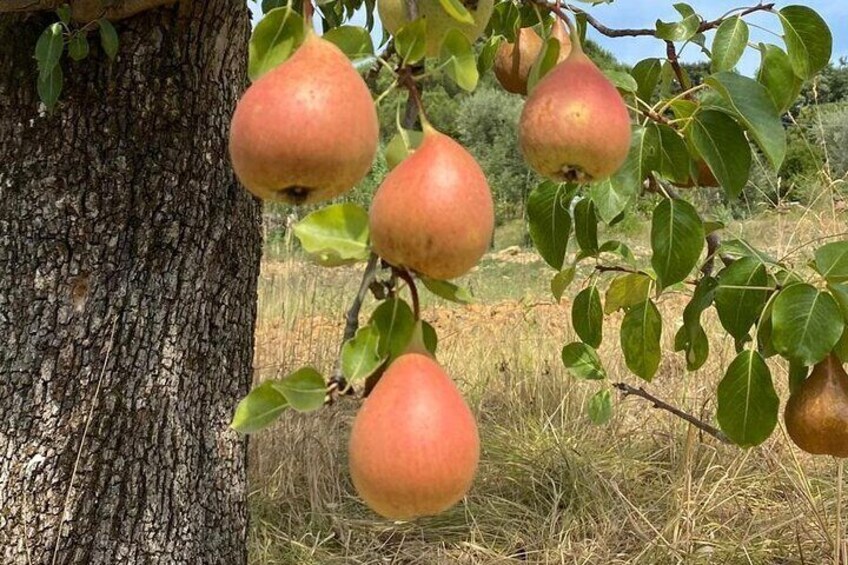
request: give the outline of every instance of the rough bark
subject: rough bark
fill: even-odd
[[[260,205],[239,187],[228,164],[226,146],[229,117],[244,83],[249,22],[245,2],[214,0],[185,4],[160,8],[120,22],[119,59],[111,63],[95,44],[88,59],[78,63],[64,62],[65,88],[54,116],[39,111],[33,45],[53,15],[0,15],[0,453],[0,560],[3,564],[206,563],[238,564],[246,562],[245,442],[227,426],[234,406],[250,385],[257,275],[261,248]]]

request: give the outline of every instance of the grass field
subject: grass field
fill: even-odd
[[[837,536],[838,463],[832,459],[808,457],[791,445],[781,425],[764,445],[747,451],[723,444],[641,399],[615,397],[615,413],[608,426],[593,426],[586,415],[586,401],[602,384],[575,381],[562,368],[559,349],[573,339],[568,298],[556,305],[547,288],[553,272],[528,250],[493,254],[460,283],[473,290],[477,302],[463,308],[428,297],[422,316],[436,327],[440,337],[438,358],[463,390],[480,423],[483,451],[479,475],[467,499],[442,516],[398,525],[379,519],[357,500],[346,471],[346,439],[359,401],[346,398],[314,415],[287,414],[270,429],[253,436],[250,443],[251,564],[262,564],[645,563],[742,563],[767,564],[832,562]],[[359,282],[359,269],[318,269],[285,249],[269,249],[260,282],[255,366],[257,380],[278,376],[305,364],[330,372],[338,351],[343,315]],[[612,382],[622,381],[638,386],[710,423],[714,420],[714,390],[735,350],[721,332],[712,310],[706,318],[712,351],[709,363],[696,373],[688,373],[671,343],[686,296],[671,294],[662,297],[664,357],[657,379],[646,385],[627,372],[617,342],[617,318],[607,319],[601,352]],[[811,209],[771,212],[727,229],[793,264],[804,264],[808,242],[848,230],[848,211],[829,201]],[[773,362],[773,376],[783,403],[787,397],[787,367]],[[645,260],[646,227],[626,236],[638,256]],[[579,291],[579,276],[568,295]]]

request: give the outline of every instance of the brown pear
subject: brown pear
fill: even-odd
[[[794,443],[802,450],[812,454],[824,454],[842,458],[848,457],[848,375],[836,355],[831,353],[828,358],[815,365],[810,375],[790,397],[785,408],[784,416],[787,432]]]
[[[491,192],[483,172],[472,156],[456,141],[425,124],[423,138],[417,149],[388,174],[374,195],[369,214],[372,246],[377,254],[393,265],[410,269],[433,279],[445,280],[463,275],[476,265],[490,245],[494,227],[494,207]]]
[[[626,159],[630,146],[631,132],[628,111],[619,92],[582,50],[579,41],[573,40],[570,55],[550,71],[535,87],[527,98],[519,123],[519,143],[526,162],[538,173],[558,182],[597,182],[607,179],[619,169]]]
[[[452,506],[464,496],[472,484],[479,460],[480,444],[475,418],[451,379],[437,362],[426,354],[411,352],[400,356],[390,365],[364,403],[355,418],[349,442],[349,466],[353,483],[358,493],[370,508],[384,517],[397,520],[406,520],[440,513]]]
[[[310,29],[301,45],[290,58],[262,76],[250,86],[239,101],[231,122],[229,146],[233,168],[241,183],[251,192],[262,199],[297,204],[314,203],[327,200],[349,190],[368,173],[377,150],[379,129],[377,115],[369,89],[343,52],[334,45],[313,33]]]
[[[493,69],[496,78],[505,90],[512,93],[526,95],[529,75],[533,65],[541,53],[543,41],[537,32],[531,27],[520,28],[516,36],[515,43],[502,42],[496,53]],[[561,62],[567,58],[571,50],[571,41],[561,21],[557,19],[553,24],[551,34],[560,44],[557,63]]]
[[[697,182],[690,177],[685,183],[672,183],[676,186],[682,188],[691,188],[695,186],[702,187],[718,187],[719,183],[712,171],[703,159],[699,159],[696,164],[697,170]]]

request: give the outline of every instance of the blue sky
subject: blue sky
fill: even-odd
[[[677,21],[679,16],[672,6],[677,0],[619,0],[612,3],[589,7],[589,11],[604,24],[613,28],[653,27],[657,18],[667,21]],[[816,10],[828,22],[834,38],[833,59],[835,63],[841,56],[848,57],[848,0],[793,0],[789,2],[777,2],[776,9],[791,4],[804,4]],[[665,57],[665,43],[652,38],[641,37],[607,38],[590,29],[589,36],[611,52],[622,62],[633,64],[646,57]],[[751,26],[751,41],[756,43],[761,41],[782,45],[782,40],[769,31],[781,33],[780,23],[775,15],[767,13],[757,13],[745,18]],[[715,19],[734,7],[755,5],[758,0],[750,0],[744,3],[737,0],[689,0],[689,4],[705,19]],[[757,51],[749,49],[739,65],[739,71],[748,74],[752,73],[759,65],[759,56]],[[688,62],[705,59],[698,46],[690,44],[682,54],[682,59]],[[377,42],[382,34],[378,24],[372,35]],[[364,18],[355,18],[354,24],[364,24]],[[708,34],[707,46],[711,45],[713,34]],[[756,29],[755,25],[766,29]],[[252,8],[257,11],[251,2]]]

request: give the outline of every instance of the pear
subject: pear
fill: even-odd
[[[512,93],[526,95],[529,75],[533,65],[540,55],[543,45],[543,40],[531,26],[520,29],[516,35],[515,43],[502,42],[497,50],[493,67],[495,77],[505,90]],[[553,23],[551,34],[560,44],[557,62],[561,62],[567,58],[571,50],[571,41],[563,25],[558,18]]]
[[[480,442],[475,418],[457,388],[441,366],[427,354],[412,351],[400,355],[387,369],[355,417],[349,442],[349,466],[352,480],[358,494],[372,510],[389,519],[404,520],[437,514],[451,507],[467,493],[475,477],[480,455]]]
[[[461,0],[474,20],[474,23],[463,23],[456,20],[443,9],[439,0],[417,0],[418,17],[426,19],[426,54],[430,57],[438,57],[443,40],[450,30],[457,29],[472,43],[483,33],[493,12],[494,0]],[[406,0],[378,0],[377,5],[379,16],[384,28],[394,35],[405,25],[410,22],[407,7]]]
[[[684,183],[672,183],[676,186],[682,188],[691,188],[695,186],[702,187],[718,187],[719,183],[712,171],[703,159],[699,159],[696,163],[697,173],[697,180],[691,177]]]
[[[494,208],[492,196],[484,174],[475,160],[459,143],[434,129],[425,122],[423,138],[417,149],[388,174],[374,195],[369,214],[371,240],[374,251],[392,265],[410,269],[433,279],[445,280],[463,275],[476,265],[490,245],[494,227]]]
[[[303,42],[290,58],[262,76],[249,87],[238,103],[231,122],[229,149],[234,171],[243,185],[258,198],[294,204],[309,204],[328,200],[349,190],[368,173],[377,150],[379,130],[377,115],[369,89],[343,52],[334,45],[318,36],[309,27]]]
[[[848,457],[848,376],[837,356],[832,353],[826,359],[815,365],[810,375],[790,397],[785,408],[784,416],[787,432],[794,443],[802,450],[812,454],[826,454],[841,458]]]
[[[556,66],[538,82],[528,97],[519,120],[519,142],[525,160],[536,172],[557,182],[597,182],[607,179],[621,167],[629,151],[631,135],[629,115],[624,101],[614,86],[585,54],[577,38],[572,38],[572,49],[567,58]]]

